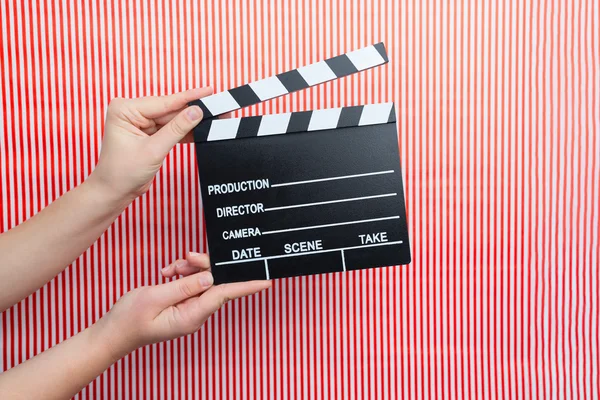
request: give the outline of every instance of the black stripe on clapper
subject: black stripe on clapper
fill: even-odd
[[[338,78],[350,75],[354,73],[359,72],[354,65],[347,56],[346,54],[338,56],[325,60],[327,64]]]
[[[261,123],[262,116],[253,116],[251,117],[247,117],[241,118],[237,133],[236,138],[252,137],[256,137]]]
[[[394,122],[396,121],[395,106],[393,103],[390,112],[390,114],[387,122],[389,123]]]
[[[195,100],[189,103],[188,105],[191,106],[199,106],[203,112],[203,119],[213,118],[212,117],[214,116],[212,114],[200,99],[199,100]]]
[[[208,138],[212,123],[212,119],[207,119],[209,120],[204,120],[199,123],[193,130],[194,140],[194,142],[198,143],[199,142],[206,142]]]
[[[289,123],[287,128],[286,133],[303,132],[307,132],[312,115],[312,111],[305,111],[303,112],[293,112],[290,117]]]
[[[382,43],[384,42],[381,42],[374,45],[375,48],[379,53],[386,63],[389,62],[389,61],[384,44]]]
[[[360,119],[364,106],[352,106],[350,107],[346,107],[342,108],[338,122],[337,128],[352,127],[358,126]]]
[[[229,90],[229,92],[239,105],[241,108],[252,105],[257,104],[261,102],[260,98],[259,98],[248,84],[235,88]]]
[[[281,82],[289,93],[307,88],[309,87],[308,83],[304,79],[296,69],[276,75]]]

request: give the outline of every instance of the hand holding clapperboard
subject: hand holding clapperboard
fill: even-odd
[[[382,266],[407,264],[411,261],[398,147],[394,103],[377,104],[242,118],[215,119],[219,115],[387,63],[388,59],[383,42],[204,98],[191,103],[203,109],[205,120],[195,128],[194,135],[212,271],[216,283],[276,278],[351,270]]]

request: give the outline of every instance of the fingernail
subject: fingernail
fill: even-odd
[[[187,109],[187,114],[189,119],[193,121],[200,119],[203,115],[201,109],[197,106],[192,106]]]
[[[203,255],[201,253],[193,252],[189,252],[189,256],[194,257],[198,257]]]
[[[162,274],[164,274],[169,271],[172,265],[169,265],[161,269]]]
[[[212,285],[213,283],[213,277],[211,273],[209,272],[202,272],[199,277],[201,285],[204,287],[208,287]]]

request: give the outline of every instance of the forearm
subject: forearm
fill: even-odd
[[[116,361],[117,357],[113,356],[109,345],[106,341],[105,334],[96,324],[73,337],[0,375],[0,399],[67,399],[71,398]]]
[[[29,220],[0,236],[0,311],[4,310],[28,296],[49,281],[84,252],[110,225],[130,202],[105,191],[92,177],[57,200]]]

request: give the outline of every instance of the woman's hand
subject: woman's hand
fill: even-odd
[[[0,236],[0,311],[5,310],[37,290],[54,277],[81,255],[113,222],[132,201],[147,190],[169,151],[180,141],[190,141],[189,132],[203,119],[200,107],[186,107],[189,101],[212,94],[211,88],[191,90],[165,97],[150,97],[134,99],[117,99],[112,101],[107,112],[104,137],[99,162],[91,176],[83,183],[62,196],[32,218]]]
[[[255,293],[270,287],[270,281],[254,281],[213,286],[208,256],[190,252],[186,260],[179,260],[163,270],[163,275],[169,276],[181,273],[189,276],[160,285],[136,289],[122,297],[107,314],[92,326],[46,351],[0,375],[0,398],[28,398],[60,399],[71,398],[92,380],[125,355],[142,346],[179,337],[197,331],[210,315],[229,300]]]
[[[128,293],[120,299],[106,315],[97,323],[97,327],[115,361],[142,346],[176,338],[197,331],[210,316],[229,300],[257,293],[272,286],[270,281],[255,281],[223,284],[214,286],[208,256],[190,252],[186,260],[179,260],[163,269],[163,275],[172,276],[179,273],[187,276],[161,285],[139,288]]]
[[[112,100],[107,111],[105,130],[99,161],[89,180],[96,182],[108,192],[119,199],[130,202],[147,191],[155,175],[161,166],[166,156],[174,145],[182,141],[191,141],[190,132],[202,119],[202,111],[198,106],[186,107],[190,101],[210,95],[212,88],[200,88],[186,91],[168,96]]]

